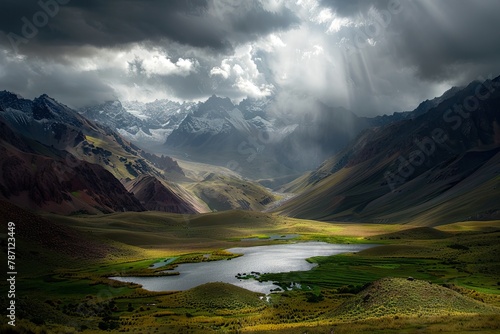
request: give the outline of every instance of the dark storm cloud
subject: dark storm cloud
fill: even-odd
[[[86,0],[0,0],[0,90],[9,89],[28,97],[48,93],[74,106],[115,97],[123,99],[170,97],[180,99],[202,99],[213,94],[240,99],[251,93],[257,96],[271,86],[275,92],[303,92],[332,106],[348,108],[361,115],[388,113],[415,108],[423,100],[439,95],[452,85],[463,85],[482,76],[496,76],[500,74],[500,21],[497,17],[500,12],[499,0],[319,0],[301,1],[233,0]],[[60,3],[59,12],[49,18],[34,37],[19,43],[19,52],[16,56],[7,37],[10,32],[23,37],[23,17],[33,25],[34,15],[45,12],[40,4]],[[346,52],[344,45],[351,45],[354,52]],[[302,109],[292,105],[285,108]]]
[[[228,17],[230,21],[233,32],[239,36],[239,39],[245,39],[247,40],[254,39],[267,34],[275,30],[280,29],[289,28],[299,24],[299,20],[289,9],[285,8],[279,13],[275,13],[263,10],[261,6],[256,2],[247,1],[245,4],[246,10],[238,13],[236,10],[235,14]]]
[[[394,53],[405,65],[415,66],[419,77],[425,80],[437,81],[453,79],[460,75],[459,70],[466,81],[476,79],[477,69],[482,68],[486,72],[499,71],[500,47],[500,21],[497,16],[500,11],[500,2],[495,0],[487,0],[474,2],[465,0],[443,0],[439,1],[413,1],[405,3],[401,15],[394,16],[394,21],[390,28],[393,33],[386,49],[389,53]]]
[[[72,107],[78,107],[86,104],[99,102],[109,100],[116,98],[115,91],[108,85],[101,80],[102,73],[90,71],[82,72],[56,64],[47,64],[34,61],[30,63],[15,61],[6,57],[5,53],[0,52],[0,65],[5,65],[5,67],[0,66],[0,84],[1,90],[5,89],[22,95],[26,98],[33,98],[45,93]]]
[[[38,52],[50,46],[61,47],[89,45],[99,47],[109,47],[146,41],[160,42],[166,40],[174,41],[180,44],[220,51],[226,51],[235,45],[274,31],[285,29],[298,23],[298,19],[290,10],[284,9],[278,12],[268,12],[258,3],[253,1],[249,7],[244,1],[237,5],[227,6],[231,11],[220,15],[214,9],[215,5],[207,0],[172,0],[168,1],[152,0],[51,0],[31,1],[3,0],[0,4],[0,43],[7,45],[11,44],[7,37],[10,32],[24,38],[22,29],[25,24],[21,18],[26,18],[30,23],[34,23],[34,15],[44,10],[40,3],[48,4],[67,3],[58,5],[59,9],[55,15],[50,15],[46,25],[40,27],[35,39],[28,38],[29,43],[19,43],[19,49],[25,52]]]
[[[499,71],[500,47],[500,21],[497,16],[500,11],[500,1],[494,0],[474,1],[462,0],[422,0],[418,1],[402,0],[347,1],[337,0],[321,0],[322,5],[331,9],[339,15],[358,21],[358,27],[345,29],[339,33],[347,37],[355,51],[361,51],[373,57],[394,58],[394,66],[413,68],[420,79],[438,82],[455,79],[461,75],[461,81],[473,80],[475,75],[479,72]],[[374,48],[366,43],[369,37],[378,44]]]

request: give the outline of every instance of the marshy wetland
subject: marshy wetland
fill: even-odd
[[[37,330],[43,327],[47,333],[78,332],[87,334],[100,333],[104,330],[115,333],[305,333],[376,333],[455,332],[494,333],[500,329],[500,222],[465,222],[432,227],[408,225],[327,223],[295,219],[268,214],[234,211],[189,217],[182,215],[154,213],[122,213],[98,216],[49,217],[60,226],[67,224],[81,231],[80,239],[72,241],[75,250],[70,257],[56,249],[47,249],[42,260],[35,256],[36,249],[28,243],[20,244],[25,253],[19,289],[31,297],[19,299],[19,311],[28,316],[17,324],[20,330]],[[240,284],[261,284],[248,276],[254,276],[283,288],[294,287],[268,296],[236,285],[219,282],[201,284],[183,291],[150,291],[147,286],[113,280],[108,277],[136,277],[161,282],[182,277],[185,266],[211,268],[218,263],[228,267],[234,280],[239,272]],[[279,249],[288,250],[296,248],[294,252],[269,253],[274,262],[281,263],[284,253],[296,254],[301,266],[272,271],[251,265],[252,261],[260,265],[259,250]],[[273,240],[265,236],[298,234],[293,240]],[[101,246],[92,253],[78,251],[98,241]],[[154,277],[165,271],[180,272],[178,276]],[[50,224],[52,238],[57,229]],[[241,241],[252,237],[259,237],[254,241]],[[47,220],[39,223],[47,229]],[[314,245],[322,245],[316,251]]]
[[[318,265],[305,260],[309,258],[319,256],[327,256],[350,252],[357,252],[374,246],[364,244],[360,245],[332,244],[321,242],[303,242],[297,243],[232,248],[225,250],[231,253],[243,255],[233,259],[227,260],[180,264],[174,269],[179,275],[152,277],[111,277],[112,279],[139,284],[145,289],[151,291],[178,291],[190,289],[202,284],[213,282],[229,283],[255,292],[269,293],[278,287],[271,282],[259,282],[256,278],[265,273],[284,273],[294,271],[307,271]]]

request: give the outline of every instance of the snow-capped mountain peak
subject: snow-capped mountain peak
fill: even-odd
[[[122,101],[116,100],[81,109],[80,112],[87,117],[99,123],[104,124],[114,129],[127,139],[142,145],[164,143],[167,137],[184,119],[196,105],[195,103],[187,102],[181,104],[177,102],[168,100],[157,100],[147,103],[136,101]]]

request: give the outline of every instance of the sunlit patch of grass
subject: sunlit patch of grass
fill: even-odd
[[[377,318],[390,315],[397,316],[430,316],[454,314],[494,314],[500,312],[500,309],[479,302],[464,296],[450,289],[425,281],[411,279],[411,280],[400,278],[384,278],[371,284],[365,289],[353,298],[348,300],[332,313],[332,316],[346,320],[353,319],[365,319],[374,317]]]
[[[245,236],[228,238],[228,239],[226,240],[235,242],[240,241],[247,239],[256,239],[265,241],[270,239],[270,236],[266,234],[252,234]]]
[[[436,229],[443,231],[455,233],[460,232],[484,232],[500,230],[500,220],[496,220],[492,221],[470,221],[460,222],[443,225],[436,227]]]
[[[308,241],[320,241],[329,243],[340,244],[363,244],[372,243],[374,242],[362,237],[347,236],[339,235],[335,235],[313,234],[304,234],[299,237],[299,240]]]

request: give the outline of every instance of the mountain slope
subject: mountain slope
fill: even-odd
[[[166,185],[156,178],[149,175],[142,175],[125,183],[125,188],[135,196],[147,210],[154,211],[160,211],[176,213],[186,213],[191,214],[207,210],[205,209],[196,208],[194,204],[188,202],[180,195],[173,190],[172,187]]]
[[[440,96],[433,99],[424,101],[420,103],[418,107],[412,111],[396,112],[391,115],[382,115],[371,118],[364,118],[371,126],[379,126],[386,125],[391,123],[409,119],[413,119],[417,117],[426,113],[433,108],[437,107],[439,104],[449,98],[451,98],[463,88],[457,87],[452,87]]]
[[[190,187],[197,196],[207,203],[211,210],[220,211],[236,209],[245,210],[260,211],[264,210],[266,205],[276,200],[275,196],[265,188],[257,184],[228,175],[209,173],[202,181],[198,182]]]
[[[322,164],[319,169],[302,177],[289,185],[288,190],[304,191],[279,209],[283,213],[297,217],[314,219],[405,223],[410,221],[423,225],[433,225],[470,218],[479,219],[496,216],[500,210],[498,199],[500,195],[499,180],[500,162],[500,84],[498,78],[481,84],[474,82],[426,113],[413,119],[401,121],[381,127],[366,130],[342,152]],[[474,108],[469,103],[476,101]],[[482,99],[477,96],[488,97]]]
[[[298,171],[302,171],[309,170],[316,167],[324,160],[340,151],[364,129],[370,126],[370,122],[366,119],[358,117],[353,113],[343,108],[332,108],[315,101],[311,101],[311,112],[306,113],[292,133],[284,139],[276,149],[276,155],[285,165]]]
[[[145,210],[132,194],[128,193],[118,180],[128,178],[132,179],[144,174],[162,179],[171,172],[182,174],[180,167],[169,157],[152,155],[129,143],[112,130],[88,120],[73,110],[45,95],[31,101],[5,91],[0,93],[0,119],[3,128],[2,147],[4,154],[2,158],[4,176],[1,183],[4,195],[14,202],[31,208],[66,213],[78,211],[96,212],[107,212],[129,210]],[[186,192],[178,192],[177,198],[185,202],[188,207],[195,202],[198,207],[203,207],[194,196],[188,196]],[[26,191],[30,192],[27,198],[21,198]],[[11,196],[22,196],[15,200]],[[165,180],[165,187],[169,186]]]
[[[71,154],[38,144],[38,148],[46,151],[46,155],[37,154],[33,149],[35,144],[16,134],[5,123],[0,121],[0,197],[18,205],[32,209],[40,209],[68,214],[74,212],[87,212],[92,213],[122,211],[143,211],[144,209],[137,199],[125,190],[119,181],[109,172],[100,166],[83,161],[77,161]],[[72,165],[68,165],[68,161],[78,162]]]

